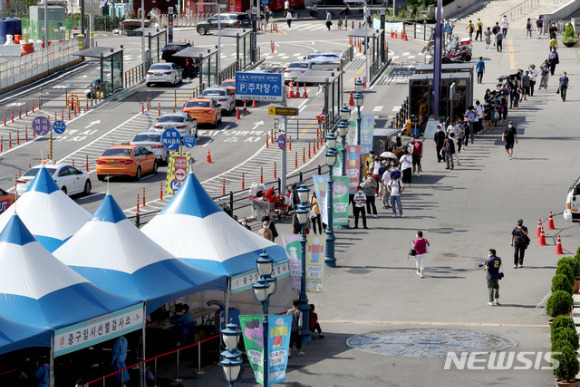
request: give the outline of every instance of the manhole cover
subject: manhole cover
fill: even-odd
[[[482,352],[503,351],[513,348],[517,345],[516,341],[491,334],[479,332],[447,329],[405,329],[401,330],[372,332],[350,337],[346,342],[349,347],[367,352],[400,357],[424,357],[428,358],[439,357],[446,357],[448,352]]]

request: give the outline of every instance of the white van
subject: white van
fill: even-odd
[[[578,178],[572,186],[571,186],[567,195],[566,204],[566,208],[564,212],[563,216],[566,221],[573,222],[580,222],[580,178]]]

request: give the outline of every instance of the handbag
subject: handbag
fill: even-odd
[[[410,249],[408,255],[409,256],[416,256],[416,250],[414,249]]]

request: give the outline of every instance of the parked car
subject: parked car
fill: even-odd
[[[223,13],[220,15],[214,15],[205,21],[199,22],[196,27],[197,32],[202,35],[204,35],[209,31],[218,29],[218,23],[221,29],[228,28],[250,28],[251,24],[250,18],[247,13],[237,12],[233,13]]]
[[[169,128],[174,128],[179,131],[182,137],[188,134],[194,134],[197,139],[197,120],[186,113],[180,112],[175,113],[165,113],[158,117],[153,127],[157,131],[162,132]]]
[[[230,114],[235,110],[236,103],[235,99],[235,95],[229,89],[222,87],[213,87],[205,89],[202,93],[202,98],[210,98],[220,105],[222,110]]]
[[[209,98],[199,98],[195,99],[190,99],[185,105],[182,112],[188,113],[192,118],[196,119],[198,123],[207,123],[212,125],[215,127],[220,124],[221,124],[222,120],[221,108],[213,99]]]
[[[563,216],[566,221],[576,223],[580,222],[580,176],[573,184],[569,189],[566,199],[566,207],[564,211]]]
[[[24,173],[16,182],[16,192],[19,196],[25,193],[34,178],[41,168],[45,167],[56,183],[65,194],[72,195],[83,193],[86,195],[90,194],[92,187],[92,183],[89,175],[81,171],[72,165],[66,164],[62,164],[51,162],[34,166]]]
[[[16,199],[16,195],[14,193],[10,193],[0,188],[0,214],[7,210],[13,203],[14,203]]]
[[[96,171],[97,177],[100,181],[104,181],[106,176],[131,176],[138,180],[145,174],[150,172],[156,175],[158,166],[157,156],[143,146],[139,145],[114,145],[105,150],[101,156],[96,160]]]
[[[161,49],[162,55],[162,61],[174,63],[181,68],[185,68],[186,58],[180,57],[174,57],[173,55],[178,52],[186,48],[191,47],[191,44],[188,42],[172,42],[167,44]]]
[[[317,72],[328,71],[334,71],[340,69],[340,62],[324,61],[320,62],[311,60],[305,60],[303,61],[298,61],[290,63],[284,71],[283,76],[285,82],[296,81],[305,82],[299,78],[301,78],[317,74]],[[319,56],[315,57],[318,58]]]
[[[153,130],[137,133],[130,143],[132,145],[138,145],[144,147],[154,154],[155,154],[160,165],[162,164],[167,165],[169,161],[170,152],[163,144],[161,140],[162,132]]]
[[[146,83],[147,87],[148,87],[155,83],[169,83],[174,86],[183,81],[183,70],[178,66],[174,63],[156,63],[151,66],[147,72],[146,79]]]

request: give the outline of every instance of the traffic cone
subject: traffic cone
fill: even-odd
[[[394,33],[391,29],[390,34],[390,38],[393,38],[394,37]]]
[[[396,32],[395,30],[394,37],[395,39],[398,38],[397,30]]]
[[[349,107],[354,107],[355,103],[353,95],[353,93],[351,90],[348,104]]]
[[[564,253],[562,249],[561,241],[560,236],[559,234],[557,237],[557,239],[556,248],[554,252],[555,255],[563,255]]]
[[[300,92],[299,89],[299,84],[297,83],[296,85],[296,89],[295,98],[301,98]]]
[[[541,229],[538,245],[537,243],[537,246],[547,246],[544,233],[543,226]]]
[[[537,232],[535,236],[535,238],[539,238],[541,233],[542,223],[541,224],[541,219],[538,220]]]
[[[353,46],[352,45],[352,37],[349,36],[349,45]]]
[[[304,87],[303,98],[308,98],[306,85],[304,82]]]
[[[404,36],[404,40],[407,41],[408,41],[407,33],[405,31]]]
[[[258,107],[257,101],[255,100],[253,100],[252,105],[252,107]]]
[[[548,224],[546,229],[549,230],[554,230],[556,229],[554,223],[552,212],[550,210],[549,215]]]
[[[206,163],[212,163],[211,154],[210,156],[210,151],[208,148],[206,159]]]
[[[288,96],[286,97],[290,98],[294,98],[294,93],[293,86],[294,88],[293,81],[291,81],[289,85],[289,89]]]
[[[243,114],[245,117],[248,114],[247,109],[247,105],[245,100],[244,99]]]
[[[236,120],[240,120],[241,118],[240,113],[240,109],[241,108],[237,107],[236,114]]]

